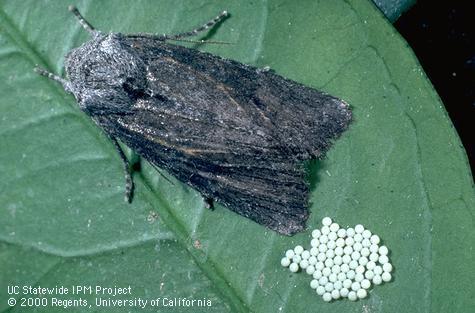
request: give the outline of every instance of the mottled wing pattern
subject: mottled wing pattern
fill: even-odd
[[[146,65],[147,87],[133,92],[134,106],[132,113],[124,115],[105,115],[97,118],[98,122],[107,128],[116,131],[112,133],[156,166],[166,169],[180,180],[199,190],[203,195],[214,199],[236,212],[283,234],[291,234],[303,230],[308,216],[307,204],[309,189],[305,179],[305,172],[301,161],[314,156],[318,157],[324,154],[333,140],[345,130],[351,118],[351,114],[346,104],[338,99],[285,79],[269,71],[264,71],[229,60],[177,46],[133,37],[124,37],[124,43],[140,54]],[[140,135],[146,141],[138,144],[133,139]]]

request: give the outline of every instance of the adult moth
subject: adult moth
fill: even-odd
[[[260,69],[216,56],[169,43],[170,40],[178,40],[195,35],[213,26],[227,16],[226,11],[202,26],[191,31],[173,35],[104,33],[95,29],[83,18],[75,7],[69,7],[79,22],[91,35],[91,39],[69,53],[64,60],[68,80],[36,67],[37,72],[61,83],[65,90],[74,95],[80,108],[110,137],[123,161],[126,177],[126,199],[130,201],[133,185],[128,162],[117,140],[122,141],[155,166],[166,170],[201,193],[205,199],[214,199],[233,211],[282,234],[290,235],[304,229],[308,214],[307,205],[309,188],[302,163],[309,158],[322,157],[336,138],[347,128],[351,120],[351,112],[345,102],[332,96],[284,78],[267,69]]]

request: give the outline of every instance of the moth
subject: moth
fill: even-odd
[[[309,213],[307,207],[309,188],[303,163],[306,159],[323,157],[333,142],[350,124],[352,115],[348,104],[337,98],[278,75],[272,70],[258,68],[174,44],[169,42],[194,36],[214,26],[228,15],[225,11],[199,28],[174,35],[103,33],[86,21],[75,7],[69,7],[84,29],[89,32],[91,39],[68,53],[65,59],[66,80],[37,66],[37,72],[58,82],[76,98],[78,105],[110,138],[123,162],[126,179],[126,200],[131,201],[133,184],[129,163],[118,142],[123,142],[155,167],[166,170],[179,180],[197,189],[210,204],[214,200],[235,212],[282,234],[291,235],[304,229]]]

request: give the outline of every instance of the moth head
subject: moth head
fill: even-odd
[[[117,33],[105,34],[98,32],[94,34],[93,38],[77,48],[72,50],[66,57],[65,62],[66,73],[71,83],[71,90],[81,104],[85,95],[97,92],[101,94],[112,92],[118,96],[121,94],[125,95],[136,90],[140,90],[146,85],[146,79],[143,74],[145,71],[145,66],[143,62],[128,46],[124,44],[122,35]]]

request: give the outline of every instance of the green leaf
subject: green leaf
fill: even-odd
[[[120,160],[107,138],[76,106],[74,99],[53,82],[37,75],[32,70],[36,63],[56,73],[64,74],[63,60],[66,53],[89,38],[67,10],[65,1],[26,1],[0,2],[0,93],[0,311],[26,311],[21,307],[9,308],[6,302],[8,285],[40,285],[45,287],[82,285],[131,287],[133,295],[118,297],[148,299],[165,298],[210,299],[212,307],[147,307],[146,311],[244,312],[327,312],[467,312],[474,307],[474,198],[473,184],[464,151],[441,102],[410,49],[372,3],[359,0],[337,1],[246,1],[82,1],[76,4],[90,22],[102,31],[175,33],[188,30],[226,9],[233,15],[213,31],[212,39],[234,43],[230,45],[200,45],[200,49],[256,66],[269,66],[284,76],[325,91],[346,100],[353,108],[355,122],[321,162],[313,162],[310,170],[313,177],[309,230],[293,237],[280,236],[218,205],[215,211],[205,210],[200,194],[168,176],[169,182],[145,163],[135,176],[136,192],[132,205],[123,201],[124,179]],[[362,223],[379,234],[390,248],[395,271],[393,282],[373,289],[365,301],[324,303],[309,286],[310,278],[303,274],[291,274],[279,264],[283,251],[296,243],[308,246],[311,229],[327,214],[343,225]],[[103,311],[108,309],[94,306],[96,295],[80,295],[92,305],[92,309],[79,307],[76,311]],[[37,312],[65,311],[60,307],[36,307]],[[76,299],[80,296],[68,294],[57,298]],[[140,311],[126,306],[122,311]]]

